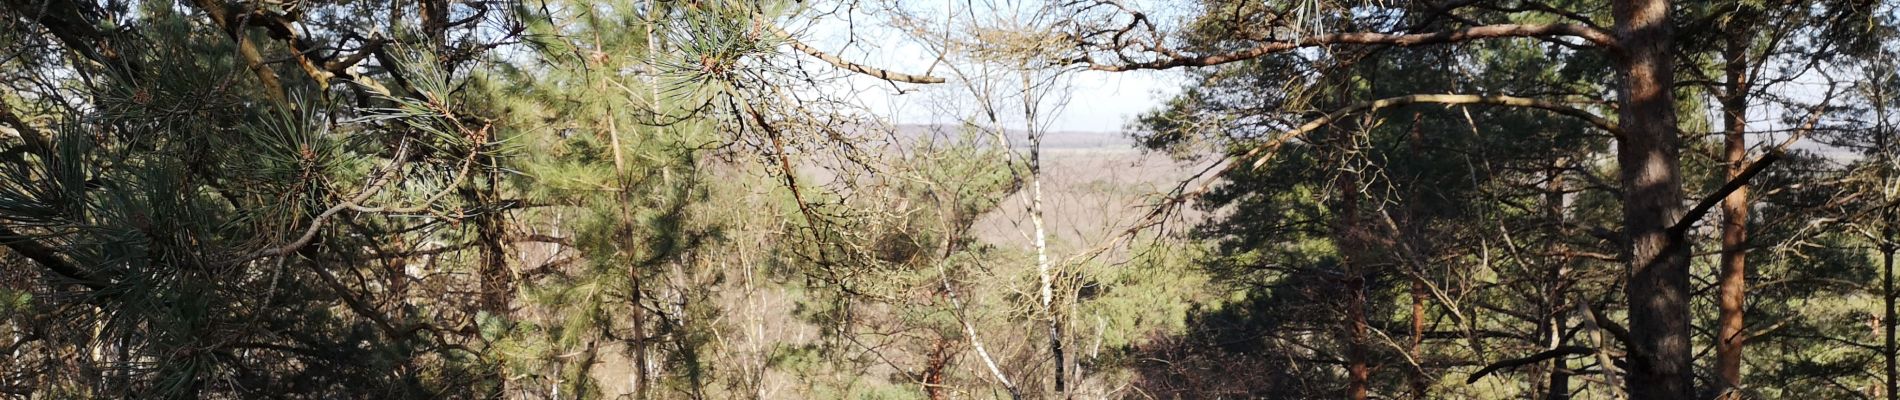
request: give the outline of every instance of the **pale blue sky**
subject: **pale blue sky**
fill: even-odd
[[[1178,91],[1177,73],[1137,72],[1114,73],[1094,71],[1076,72],[1066,95],[1069,104],[1057,111],[1049,129],[1056,131],[1071,131],[1120,133],[1133,118],[1160,105]],[[886,84],[880,86],[862,87],[859,93],[866,106],[882,117],[899,124],[941,124],[954,123],[964,116],[943,112],[942,102],[959,100],[945,98],[958,96],[950,93],[939,93],[933,88],[925,88],[900,94]]]
[[[925,124],[954,123],[969,115],[969,102],[967,91],[959,95],[955,76],[939,64],[938,55],[915,42],[913,38],[881,26],[883,16],[862,10],[851,27],[837,17],[821,18],[816,25],[803,29],[792,27],[808,44],[855,62],[905,73],[926,73],[951,79],[949,83],[934,85],[894,84],[856,75],[835,85],[834,94],[854,96],[873,113],[892,122],[902,124]],[[1178,92],[1180,72],[1116,72],[1080,71],[1072,74],[1066,95],[1068,104],[1055,112],[1048,128],[1055,131],[1101,132],[1107,134],[1119,134],[1134,117],[1161,104]],[[907,7],[941,3],[926,1],[904,3]]]

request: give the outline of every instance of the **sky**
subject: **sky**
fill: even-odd
[[[949,83],[934,85],[894,84],[859,75],[841,81],[828,90],[853,96],[873,115],[897,124],[949,124],[971,115],[971,96],[959,92],[955,78],[939,64],[937,54],[916,43],[914,38],[881,25],[890,17],[867,7],[856,10],[854,18],[818,17],[815,24],[796,30],[798,36],[811,45],[854,62],[903,73],[928,74],[952,79]],[[1074,73],[1066,89],[1052,95],[1068,100],[1065,106],[1055,110],[1049,129],[1054,131],[1085,132],[1120,135],[1135,116],[1158,107],[1178,92],[1185,81],[1180,71],[1116,72],[1083,71]],[[971,2],[939,0],[908,0],[895,3],[927,20],[958,12],[972,4],[1003,8],[1032,6],[1033,1]],[[1812,101],[1820,100],[1827,85],[1810,82],[1818,77],[1806,76],[1798,81],[1763,89],[1784,97]],[[1781,110],[1769,104],[1761,104],[1751,110],[1751,130],[1769,132],[1788,128],[1789,123],[1779,120]],[[1139,8],[1149,9],[1151,16],[1166,13],[1167,7],[1154,6],[1149,0],[1129,0]],[[1002,19],[994,9],[987,15],[955,14],[962,19]],[[1756,141],[1773,144],[1785,138],[1766,132]]]
[[[1129,122],[1142,113],[1158,107],[1178,91],[1179,81],[1173,77],[1179,74],[1150,72],[1118,73],[1094,71],[1081,71],[1074,74],[1066,90],[1050,95],[1064,97],[1068,104],[1053,111],[1055,116],[1049,128],[1054,131],[1120,134]],[[946,124],[959,122],[959,116],[943,112],[940,104],[955,96],[946,91],[922,90],[898,93],[887,85],[880,88],[866,88],[860,94],[874,114],[900,124]]]
[[[831,92],[853,96],[874,115],[896,124],[954,124],[970,113],[947,110],[970,110],[971,97],[959,87],[954,75],[941,66],[936,54],[902,34],[891,32],[876,21],[857,20],[857,27],[837,18],[820,18],[815,25],[799,29],[795,35],[814,47],[860,64],[907,74],[923,73],[950,79],[947,83],[934,85],[894,84],[866,76],[856,75],[832,84]],[[1103,72],[1099,71],[1072,72],[1064,89],[1049,95],[1067,101],[1064,106],[1045,112],[1053,117],[1048,126],[1051,131],[1086,132],[1120,135],[1128,123],[1142,113],[1156,108],[1177,93],[1184,81],[1176,71]],[[904,5],[926,4],[920,7],[931,7],[929,0]]]

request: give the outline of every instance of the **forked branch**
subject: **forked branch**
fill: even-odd
[[[851,62],[808,45],[798,40],[790,33],[762,18],[757,18],[756,23],[764,29],[784,40],[795,49],[826,62],[839,68],[889,81],[923,84],[934,84],[946,82],[944,78],[927,75],[914,75],[894,72]]]
[[[1760,159],[1751,164],[1734,178],[1726,182],[1714,192],[1703,198],[1676,223],[1669,228],[1668,232],[1674,237],[1681,237],[1691,227],[1731,193],[1747,185],[1751,180],[1768,166],[1782,157],[1782,151],[1773,151],[1763,155]]]
[[[1596,352],[1594,348],[1579,346],[1562,346],[1525,357],[1500,361],[1486,366],[1469,376],[1466,381],[1467,385],[1474,383],[1488,375],[1503,370],[1511,369],[1544,361],[1555,358],[1574,355],[1590,355]]]

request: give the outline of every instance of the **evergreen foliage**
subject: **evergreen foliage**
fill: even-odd
[[[1707,398],[1887,398],[1900,386],[1894,328],[1895,180],[1895,1],[1650,1],[1672,11],[1670,44],[1677,79],[1663,82],[1661,110],[1633,110],[1630,56],[1649,50],[1617,11],[1636,0],[1411,2],[1209,0],[1166,2],[1167,16],[1124,1],[961,3],[846,2],[758,1],[244,1],[0,0],[0,340],[0,398],[921,398],[1656,398],[1639,383],[1685,378]],[[1080,71],[1180,68],[1182,91],[1129,125],[1137,149],[1063,149],[1048,144],[1050,112],[1096,100],[1062,98]],[[1716,201],[1746,182],[1743,248],[1723,248],[1724,227],[1699,213],[1663,232],[1670,247],[1641,256],[1631,215]],[[855,95],[867,81],[903,96],[950,96],[934,115],[958,125],[896,126]],[[1665,305],[1688,310],[1690,373],[1670,375],[1642,340],[1681,336],[1639,324]],[[1692,277],[1686,299],[1662,305],[1627,288],[1658,287],[1632,270],[1682,267]],[[1683,197],[1641,202],[1630,170],[1660,166],[1679,177]],[[1167,155],[1192,170],[1150,186],[1124,159]],[[1746,251],[1746,303],[1723,303],[1726,254]],[[875,45],[896,54],[931,53],[924,71],[882,70]],[[1735,313],[1746,317],[1744,346],[1726,346],[1716,332]],[[1738,382],[1730,382],[1714,353],[1743,353]],[[1635,149],[1677,156],[1642,166],[1625,160]],[[1680,249],[1690,255],[1682,264],[1631,262]],[[1728,152],[1726,137],[1747,138],[1745,167]],[[1658,115],[1680,115],[1662,138],[1648,125]]]

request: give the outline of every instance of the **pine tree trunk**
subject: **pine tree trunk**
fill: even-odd
[[[1725,198],[1721,205],[1724,218],[1721,227],[1722,248],[1721,248],[1718,303],[1716,383],[1725,393],[1723,399],[1735,398],[1733,390],[1741,385],[1745,296],[1746,292],[1745,264],[1747,232],[1746,224],[1750,210],[1747,186],[1742,186]],[[1727,96],[1723,99],[1726,175],[1727,179],[1737,179],[1746,166],[1746,140],[1745,135],[1749,85],[1747,81],[1747,48],[1749,44],[1747,35],[1730,35],[1724,55]]]
[[[1679,152],[1680,139],[1676,130],[1673,52],[1669,0],[1616,0],[1613,4],[1614,30],[1622,49],[1616,59],[1619,76],[1620,111],[1619,126],[1623,137],[1616,143],[1623,197],[1623,218],[1629,258],[1629,282],[1625,289],[1629,307],[1631,345],[1627,387],[1633,400],[1689,399],[1694,397],[1689,300],[1689,248],[1671,228],[1683,215]]]
[[[944,400],[948,398],[948,393],[944,384],[944,376],[954,355],[951,351],[953,343],[949,338],[938,337],[931,352],[922,378],[927,398],[931,400]]]
[[[635,400],[648,399],[650,376],[648,367],[649,347],[647,342],[646,315],[643,305],[644,283],[639,264],[629,265],[628,275],[630,286],[630,316],[632,327],[631,339],[633,370],[633,395]],[[646,41],[645,53],[648,63],[655,63],[664,45],[659,39],[656,30],[659,1],[648,1],[645,8],[644,34]],[[624,158],[619,144],[616,117],[609,113],[609,125],[613,131],[614,155],[617,174],[623,182],[627,182]],[[659,86],[655,77],[649,76],[646,83],[649,87],[653,108],[659,109],[660,103]],[[623,191],[621,208],[624,224],[632,221],[630,213],[631,199],[625,197],[627,192]]]
[[[438,54],[442,54],[441,50],[446,49],[447,43],[446,33],[449,21],[449,2],[445,0],[419,0],[418,5],[420,27],[424,37],[431,49],[436,50]]]
[[[1544,319],[1541,331],[1547,349],[1554,349],[1563,344],[1564,283],[1571,259],[1566,244],[1561,241],[1554,241],[1553,250],[1559,255],[1545,273],[1544,282]],[[1569,162],[1568,157],[1558,157],[1553,163],[1550,169],[1545,195],[1546,216],[1553,226],[1564,227],[1564,193],[1565,187],[1564,172]],[[1570,398],[1570,374],[1565,371],[1566,364],[1562,356],[1549,361],[1545,391],[1547,400],[1564,400]]]
[[[1900,364],[1895,363],[1900,355],[1900,341],[1896,337],[1896,327],[1900,327],[1900,321],[1896,321],[1896,317],[1900,317],[1900,310],[1896,309],[1894,286],[1895,281],[1894,270],[1894,255],[1897,249],[1891,242],[1892,235],[1887,235],[1888,242],[1882,244],[1883,262],[1883,303],[1885,311],[1884,326],[1884,349],[1886,376],[1886,398],[1893,399],[1900,391]],[[1890,216],[1883,223],[1890,225],[1893,221]]]
[[[1357,263],[1363,249],[1359,234],[1358,204],[1362,194],[1358,191],[1358,174],[1343,172],[1337,184],[1341,192],[1336,238],[1343,274],[1346,304],[1345,317],[1342,322],[1348,335],[1347,351],[1348,377],[1347,398],[1353,400],[1364,400],[1368,398],[1370,368],[1366,349],[1368,328],[1366,321],[1365,279]]]
[[[634,369],[634,399],[639,400],[647,399],[649,390],[648,357],[649,352],[646,334],[646,315],[643,305],[644,283],[637,264],[629,267],[630,297],[630,316],[632,327],[632,334],[630,339],[632,347],[632,361]]]
[[[508,317],[511,313],[511,304],[515,288],[513,273],[508,266],[508,251],[505,242],[506,228],[505,211],[491,208],[500,202],[496,193],[499,187],[498,172],[491,169],[483,169],[480,183],[472,183],[467,198],[482,207],[491,209],[483,211],[474,218],[479,250],[480,309],[498,317]],[[489,165],[497,165],[492,155],[486,155]]]
[[[501,318],[511,314],[511,301],[515,288],[512,277],[512,273],[507,266],[507,252],[502,240],[503,230],[501,218],[497,215],[485,215],[477,218],[476,223],[480,245],[480,263],[481,309]]]
[[[1414,360],[1422,360],[1421,347],[1424,333],[1424,329],[1426,288],[1421,276],[1414,279],[1411,285],[1410,295],[1412,299],[1411,320],[1411,340],[1408,351]],[[1424,372],[1419,369],[1414,369],[1411,375],[1411,399],[1425,399],[1431,384]]]
[[[1424,333],[1425,308],[1426,300],[1429,295],[1426,285],[1424,266],[1419,264],[1417,273],[1411,281],[1410,295],[1412,303],[1411,316],[1411,337],[1408,353],[1415,362],[1422,362],[1422,345]],[[1413,369],[1410,375],[1411,390],[1410,394],[1412,399],[1425,399],[1432,384],[1423,367]],[[1423,155],[1425,139],[1419,121],[1423,114],[1415,112],[1413,116],[1413,128],[1409,134],[1408,149],[1413,154]],[[1416,249],[1425,249],[1430,247],[1421,245],[1424,241],[1418,229],[1405,229],[1395,226],[1393,233]],[[1421,214],[1417,202],[1407,202],[1405,209],[1405,226],[1413,226]],[[1413,193],[1407,198],[1417,198],[1420,193]],[[1413,257],[1424,257],[1414,252]]]
[[[1896,327],[1900,327],[1900,310],[1896,310],[1894,284],[1894,253],[1900,249],[1895,246],[1896,226],[1893,206],[1889,205],[1881,210],[1881,249],[1883,257],[1883,283],[1882,300],[1885,312],[1884,324],[1885,388],[1884,396],[1890,400],[1900,395],[1900,361],[1900,338],[1896,338]],[[1879,171],[1883,186],[1890,186],[1893,172],[1893,154],[1888,142],[1891,134],[1886,125],[1887,119],[1885,85],[1875,84],[1872,98],[1876,119],[1875,138],[1881,164]],[[1891,192],[1884,193],[1888,204],[1892,199]]]
[[[1347,324],[1350,333],[1348,354],[1349,374],[1348,398],[1354,400],[1367,400],[1369,392],[1369,376],[1370,370],[1366,348],[1367,329],[1364,290],[1365,279],[1360,274],[1348,274],[1346,285],[1348,296]]]

